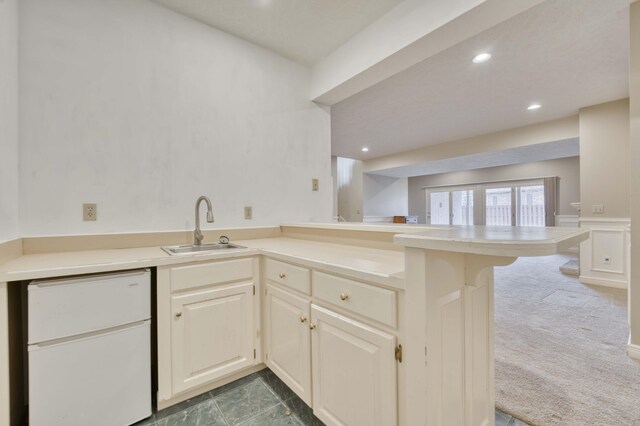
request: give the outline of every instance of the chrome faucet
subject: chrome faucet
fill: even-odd
[[[195,220],[194,241],[194,245],[201,245],[204,237],[201,231],[200,226],[200,216],[199,214],[200,202],[205,201],[207,205],[207,222],[210,223],[214,222],[214,220],[212,208],[212,204],[209,198],[205,196],[200,196],[197,200],[195,206]]]

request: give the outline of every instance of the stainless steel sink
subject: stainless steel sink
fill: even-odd
[[[245,249],[246,247],[234,244],[228,243],[225,244],[221,243],[211,243],[213,244],[191,245],[172,246],[166,247],[161,247],[164,251],[171,255],[186,254],[220,250],[241,249]]]

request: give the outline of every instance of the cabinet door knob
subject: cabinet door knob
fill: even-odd
[[[307,321],[307,318],[303,315],[301,314],[299,318],[301,323],[303,323]]]
[[[345,293],[341,293],[340,295],[340,299],[343,301],[347,300],[349,297],[349,295]]]
[[[182,316],[182,312],[176,312],[175,316],[178,318],[180,318]]]
[[[310,323],[309,326],[311,330],[314,330],[316,328],[316,324],[314,323]]]
[[[279,272],[279,276],[282,280],[283,279],[286,277],[286,274],[282,272],[280,274]]]

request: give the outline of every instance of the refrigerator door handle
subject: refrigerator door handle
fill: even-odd
[[[28,351],[43,349],[50,347],[96,338],[112,334],[131,329],[140,328],[152,323],[150,319],[140,321],[93,332],[85,333],[68,337],[66,337],[28,345]]]

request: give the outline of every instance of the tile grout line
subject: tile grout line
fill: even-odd
[[[264,409],[250,417],[235,425],[236,426],[240,426],[246,423],[269,410],[281,404],[284,405],[283,401],[279,398],[267,384],[263,381],[261,376],[257,376],[256,378],[275,398],[279,402],[269,407]],[[217,402],[213,396],[212,400],[213,399],[221,413],[226,423],[230,426],[234,426],[228,421],[226,417],[222,411],[219,407]],[[246,383],[241,386],[245,386],[248,384]]]
[[[224,422],[226,426],[230,426],[229,422],[224,414],[220,408],[217,402],[211,393],[210,391],[209,393],[211,399],[220,413]]]
[[[284,407],[284,404],[279,400],[280,401],[276,404],[261,411],[237,424],[237,425],[234,426],[241,426],[246,423],[264,413],[282,404]]]
[[[259,379],[263,385],[275,396],[277,400],[283,403],[285,402],[271,389],[271,388],[263,379],[263,377],[258,377],[258,381]]]
[[[282,404],[285,409],[290,411],[291,413],[294,417],[299,425],[304,426],[304,424],[297,415],[286,403],[286,401],[288,401],[294,398],[295,394],[290,397],[286,400],[284,400],[277,395],[273,389],[263,380],[263,377],[259,377],[259,379],[263,384],[276,398],[279,402],[279,404]],[[257,415],[253,417],[251,418],[257,417]],[[249,418],[247,421],[250,420]],[[237,425],[240,426],[242,425]]]

